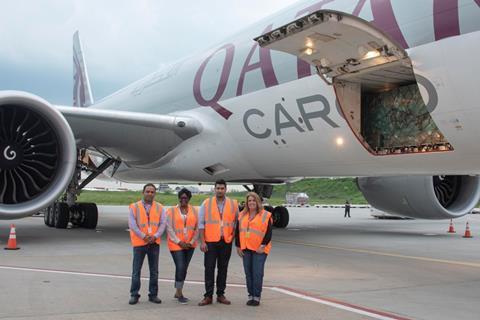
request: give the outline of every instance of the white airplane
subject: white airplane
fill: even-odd
[[[273,185],[307,177],[358,176],[358,186],[370,204],[380,210],[414,218],[439,219],[461,217],[469,212],[480,199],[480,125],[480,90],[478,82],[480,49],[480,0],[433,0],[415,1],[385,0],[325,0],[301,2],[267,18],[200,55],[190,56],[160,70],[94,103],[78,35],[74,36],[74,106],[53,106],[43,99],[24,92],[6,91],[0,93],[0,219],[24,218],[46,207],[45,223],[64,229],[69,222],[88,228],[95,228],[98,215],[95,204],[76,204],[76,194],[90,181],[103,171],[122,181],[168,181],[211,182],[221,178],[233,183],[251,184],[262,197],[269,198]],[[282,206],[273,209],[276,226],[283,227],[288,223],[288,210]],[[85,182],[78,182],[81,168],[93,172]],[[102,157],[103,163],[92,166],[88,153]],[[63,201],[55,202],[63,192]]]

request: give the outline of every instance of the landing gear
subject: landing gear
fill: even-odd
[[[44,210],[44,221],[47,226],[56,228],[63,229],[67,228],[69,220],[69,208],[67,204],[62,202],[56,202],[51,205]]]
[[[50,218],[51,216],[50,210],[50,206],[44,209],[44,222],[46,226],[51,226]]]
[[[271,212],[273,214],[274,211],[274,207],[269,205],[264,205],[264,209],[267,211]]]
[[[272,213],[273,221],[273,225],[278,228],[285,228],[288,226],[289,220],[289,214],[288,209],[282,206],[276,206]]]
[[[54,227],[60,229],[66,229],[68,225],[69,219],[69,208],[67,204],[63,202],[58,202],[53,206],[54,210],[53,209],[54,223]]]
[[[95,203],[76,203],[71,209],[72,212],[71,221],[74,226],[81,227],[89,229],[95,229],[97,224],[98,218],[98,211],[97,207]]]
[[[287,208],[280,206],[275,207],[268,205],[264,205],[264,209],[272,213],[273,226],[279,228],[287,228],[289,221],[289,213]],[[264,198],[270,198],[272,194],[273,190],[273,185],[267,185],[253,184],[253,190],[247,185],[243,185],[245,189],[250,192],[253,191],[261,197],[262,202]]]
[[[44,214],[44,221],[47,226],[65,230],[68,226],[70,221],[74,227],[80,227],[90,229],[95,229],[98,221],[98,210],[95,203],[76,203],[70,208],[66,202],[55,202],[55,203],[46,208]]]
[[[108,158],[97,168],[81,160],[85,158],[85,150],[80,150],[76,169],[73,177],[61,201],[56,201],[44,210],[44,221],[46,226],[62,229],[66,229],[69,222],[75,227],[80,227],[88,229],[95,229],[98,221],[98,210],[96,203],[77,203],[76,200],[82,189],[89,183],[114,163],[117,169],[120,162],[112,158]],[[84,181],[80,183],[82,170],[92,172]]]

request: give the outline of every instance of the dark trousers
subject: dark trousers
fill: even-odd
[[[139,292],[141,285],[141,271],[145,256],[147,254],[150,273],[149,286],[149,297],[156,297],[158,293],[158,273],[159,251],[159,245],[155,243],[143,246],[133,247],[133,266],[131,286],[130,292],[131,296],[140,296]]]
[[[267,254],[259,254],[253,251],[249,250],[244,250],[243,263],[245,273],[246,277],[246,282],[249,299],[260,300],[263,284],[264,270],[265,263],[267,258]]]
[[[187,272],[188,267],[192,257],[195,249],[190,249],[175,251],[170,251],[176,267],[175,274],[175,282],[174,287],[177,289],[182,289],[186,278]]]
[[[218,269],[216,280],[216,293],[218,297],[224,295],[226,287],[227,271],[232,249],[232,244],[227,244],[222,240],[218,242],[207,242],[208,249],[204,256],[205,276],[205,288],[206,290],[205,297],[213,297],[214,287],[215,265]]]
[[[345,213],[344,217],[348,217],[346,216],[350,217],[350,208],[345,208]]]

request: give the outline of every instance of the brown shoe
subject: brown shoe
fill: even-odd
[[[203,300],[198,303],[198,306],[204,306],[212,304],[213,300],[212,301],[212,297],[205,297]]]
[[[217,298],[217,302],[223,304],[228,305],[232,304],[230,303],[232,302],[227,299],[226,298],[223,294],[222,296],[218,296]]]

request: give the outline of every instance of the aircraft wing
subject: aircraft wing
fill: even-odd
[[[202,128],[200,123],[195,119],[183,116],[161,115],[146,113],[107,110],[91,108],[76,108],[68,106],[57,106],[58,110],[62,113],[70,125],[78,146],[82,148],[96,148],[105,152],[114,158],[118,158],[130,165],[143,166],[158,160],[174,149],[182,142],[198,134]]]

